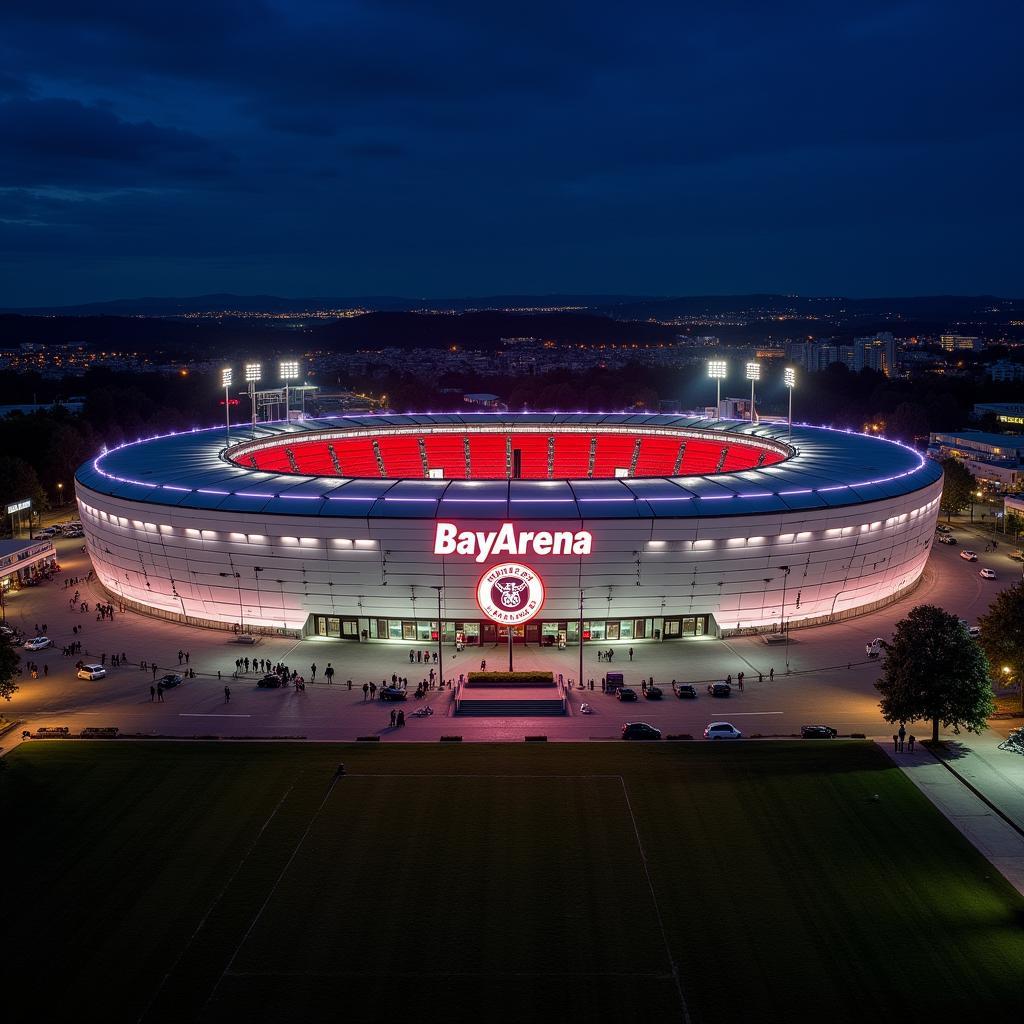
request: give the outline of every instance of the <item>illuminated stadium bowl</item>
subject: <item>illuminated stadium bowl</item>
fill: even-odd
[[[763,424],[652,414],[480,414],[349,416],[233,428],[229,445],[223,427],[147,439],[105,453],[78,470],[75,487],[90,557],[105,589],[127,605],[168,618],[248,632],[275,631],[366,640],[430,641],[438,637],[437,587],[442,596],[441,636],[471,644],[512,636],[533,643],[578,642],[583,591],[582,639],[595,641],[686,638],[833,621],[886,604],[915,585],[927,559],[938,513],[942,468],[909,448],[880,438],[816,427]],[[524,568],[528,577],[497,573],[492,603],[481,577],[506,563]],[[531,595],[544,595],[536,607],[511,608]]]

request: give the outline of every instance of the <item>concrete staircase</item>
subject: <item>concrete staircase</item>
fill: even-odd
[[[567,712],[565,699],[561,697],[532,698],[528,697],[510,698],[505,696],[497,698],[478,697],[460,698],[456,705],[455,714],[462,716],[491,717],[536,717],[565,715]]]

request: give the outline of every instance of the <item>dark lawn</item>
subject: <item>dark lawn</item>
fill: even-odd
[[[18,1009],[75,1010],[110,1020],[479,1019],[682,1020],[673,960],[694,1021],[887,1018],[893,1014],[1003,1012],[1024,994],[1024,901],[869,743],[622,744],[416,746],[37,742],[17,749],[0,775],[8,885],[7,1004]],[[331,786],[339,760],[350,773]]]

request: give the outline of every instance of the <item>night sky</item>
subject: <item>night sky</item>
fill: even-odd
[[[1020,48],[1024,9],[1019,3],[897,2],[533,3],[368,0],[349,3],[198,0],[4,3],[0,33],[0,305],[13,306],[222,291],[300,296],[404,295],[432,297],[551,292],[683,294],[765,291],[855,295],[982,293],[1022,296],[1024,145]]]

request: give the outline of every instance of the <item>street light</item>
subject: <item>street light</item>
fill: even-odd
[[[727,361],[719,359],[710,359],[707,364],[707,369],[708,377],[716,380],[716,418],[720,417],[720,407],[721,397],[720,393],[721,385],[721,380],[726,378],[728,367]]]
[[[760,363],[754,361],[746,362],[746,377],[751,383],[751,422],[753,423],[755,419],[755,413],[754,409],[755,403],[755,382],[760,379],[761,367]]]
[[[230,415],[229,392],[233,379],[233,371],[231,367],[222,368],[221,374],[225,397],[226,431],[226,440],[227,446],[230,446]]]
[[[58,493],[58,503],[59,507],[63,507],[63,486],[64,486],[62,482],[58,482],[56,486]]]
[[[285,382],[285,421],[288,422],[289,418],[289,381],[299,379],[300,375],[300,369],[298,360],[288,360],[280,362],[279,370],[281,379]]]
[[[245,379],[249,386],[249,391],[251,406],[253,430],[255,429],[257,416],[255,389],[255,384],[261,380],[262,371],[260,363],[247,363],[245,366]]]
[[[789,394],[788,433],[789,440],[792,436],[792,404],[793,392],[796,382],[796,377],[795,368],[788,367],[784,369],[784,382]]]
[[[791,571],[791,567],[786,565],[777,567],[785,572],[783,590],[782,607],[780,617],[780,625],[785,631],[785,637],[786,645],[785,650],[786,674],[789,675],[789,632],[786,626],[785,613],[786,591],[789,576]]]
[[[220,572],[219,575],[226,578],[231,577],[235,578],[238,595],[240,632],[244,633],[244,618],[240,587],[240,574],[237,572]]]
[[[443,654],[442,641],[443,633],[442,610],[442,593],[445,589],[444,585],[432,585],[432,589],[437,590],[438,626],[437,638],[438,650],[438,688],[442,690],[444,686],[443,663]]]

